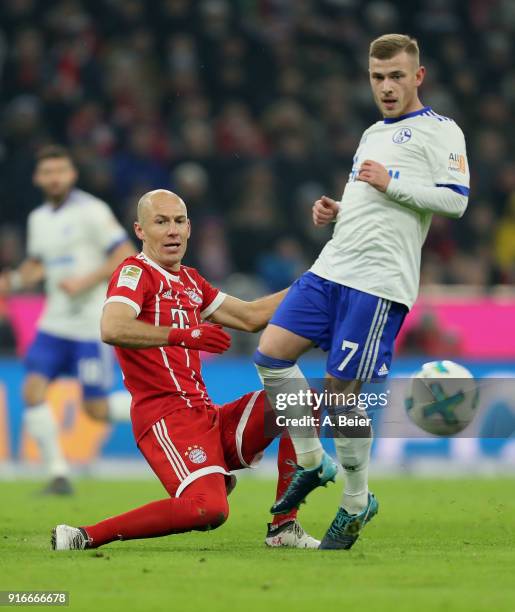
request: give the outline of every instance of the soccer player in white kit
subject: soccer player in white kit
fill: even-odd
[[[315,344],[329,352],[326,370],[327,386],[332,393],[357,393],[364,382],[385,380],[390,368],[394,340],[408,311],[416,300],[419,282],[421,250],[434,213],[461,218],[467,206],[469,191],[469,174],[463,133],[453,120],[440,115],[420,102],[418,91],[426,71],[419,63],[419,50],[416,40],[404,35],[388,34],[371,42],[369,57],[369,73],[373,97],[384,118],[365,131],[358,146],[347,185],[339,203],[324,196],[313,205],[313,220],[317,226],[336,220],[333,235],[310,270],[294,283],[263,334],[254,359],[272,405],[276,405],[277,394],[307,392],[309,387],[296,363],[299,356]],[[321,549],[349,549],[357,539],[362,528],[378,512],[378,501],[368,490],[368,465],[372,438],[370,426],[340,431],[335,438],[336,451],[345,475],[344,493],[336,515],[320,545]],[[296,450],[298,465],[291,483],[284,495],[272,508],[273,514],[286,512],[297,506],[311,490],[334,479],[339,467],[322,449],[316,430],[304,430],[304,438],[293,427],[290,432]],[[311,407],[299,404],[286,408],[286,416],[296,418],[311,415]]]
[[[59,445],[57,427],[46,400],[48,384],[58,376],[75,376],[82,384],[84,408],[92,418],[108,421],[129,421],[130,397],[126,391],[110,393],[114,363],[111,349],[100,341],[100,319],[108,279],[121,261],[135,252],[125,231],[117,221],[107,204],[92,195],[75,188],[78,173],[68,152],[60,146],[47,146],[38,153],[33,182],[44,192],[45,202],[29,214],[27,257],[18,270],[0,276],[0,292],[7,293],[32,287],[45,280],[46,307],[37,325],[37,334],[26,356],[25,363],[27,371],[23,392],[26,408],[24,415],[25,427],[37,443],[51,480],[45,492],[63,494],[72,492],[68,477],[69,469]]]

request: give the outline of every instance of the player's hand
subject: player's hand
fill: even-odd
[[[59,283],[59,287],[64,291],[70,296],[75,296],[85,291],[90,288],[90,284],[84,279],[79,277],[69,278],[63,280]]]
[[[231,346],[231,338],[228,333],[224,331],[221,325],[215,324],[203,323],[197,326],[184,329],[174,328],[170,330],[168,337],[168,344],[172,345],[219,354],[224,352]]]
[[[339,207],[337,202],[326,196],[322,196],[322,198],[316,201],[312,208],[312,212],[313,222],[315,226],[324,226],[333,221],[336,217],[339,211]]]
[[[365,160],[362,164],[358,173],[357,180],[365,182],[369,184],[376,189],[384,193],[386,190],[391,179],[386,168],[382,165],[372,160]]]

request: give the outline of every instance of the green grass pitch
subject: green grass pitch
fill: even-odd
[[[165,610],[191,612],[237,611],[248,612],[338,610],[395,612],[515,610],[515,479],[426,480],[407,477],[374,481],[371,485],[381,504],[378,516],[369,524],[352,551],[308,551],[264,548],[263,538],[274,488],[274,482],[243,477],[231,497],[231,515],[224,527],[209,533],[193,533],[143,541],[116,542],[97,551],[52,552],[49,548],[50,528],[60,522],[78,524],[91,522],[164,496],[160,484],[152,481],[111,482],[87,480],[77,481],[77,495],[68,499],[49,499],[35,495],[41,483],[0,483],[0,590],[69,590],[71,610],[98,611]],[[320,537],[335,513],[342,483],[315,492],[299,514],[302,524],[312,534]]]

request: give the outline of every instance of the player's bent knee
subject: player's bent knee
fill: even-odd
[[[84,410],[88,415],[88,416],[94,420],[104,422],[109,420],[107,399],[106,401],[105,397],[100,399],[88,400],[84,400],[83,405]]]
[[[300,336],[284,328],[270,324],[263,333],[260,339],[258,349],[263,354],[281,360],[291,360],[294,362],[307,350],[312,346],[312,341],[306,338]]]
[[[49,382],[47,378],[36,374],[29,374],[24,382],[23,389],[23,398],[25,403],[28,408],[39,405],[45,401]]]
[[[333,393],[359,393],[363,384],[362,380],[352,379],[340,379],[333,376],[329,374],[326,374],[326,385],[329,391]]]
[[[264,354],[258,350],[254,354],[254,360],[259,376],[264,384],[265,380],[268,384],[274,380],[283,380],[289,378],[302,378],[302,374],[297,364],[293,361],[274,358]]]
[[[199,516],[199,526],[196,530],[205,531],[215,529],[225,523],[229,515],[229,507],[227,499],[211,500],[207,500],[203,502],[198,502],[197,509]]]

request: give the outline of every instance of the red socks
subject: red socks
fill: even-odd
[[[124,540],[155,537],[195,530],[202,530],[213,529],[224,523],[228,516],[229,510],[226,493],[224,476],[219,474],[211,474],[200,478],[189,485],[179,498],[168,498],[150,503],[125,513],[104,520],[94,525],[84,527],[91,541],[90,546],[94,548],[115,540]]]
[[[293,445],[289,436],[284,432],[280,439],[277,462],[278,470],[278,477],[276,493],[276,501],[281,497],[286,490],[291,480],[292,475],[295,469],[296,455]],[[292,520],[295,520],[297,516],[297,509],[294,509],[287,514],[274,515],[272,525],[278,526]]]

